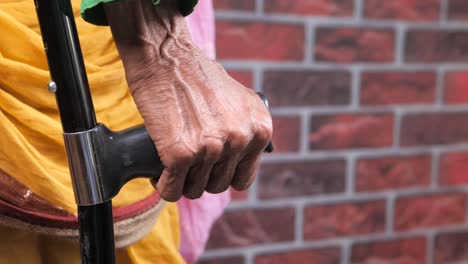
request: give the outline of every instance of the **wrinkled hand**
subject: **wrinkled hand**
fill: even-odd
[[[272,120],[264,104],[256,94],[231,78],[218,63],[208,58],[192,44],[185,21],[178,13],[173,0],[162,0],[160,6],[154,7],[149,0],[135,0],[106,4],[105,8],[112,32],[125,68],[127,80],[137,106],[145,122],[146,127],[155,144],[165,169],[156,187],[163,199],[176,202],[182,195],[192,199],[200,197],[205,190],[211,193],[221,193],[231,186],[238,190],[244,190],[250,186],[254,180],[262,152],[272,138]]]

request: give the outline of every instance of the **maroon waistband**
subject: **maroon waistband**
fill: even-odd
[[[4,215],[33,225],[37,225],[46,227],[68,229],[78,229],[78,220],[76,215],[56,215],[42,212],[27,210],[14,205],[0,199],[0,215]],[[155,191],[153,194],[146,198],[135,203],[114,209],[113,214],[114,222],[122,221],[126,219],[132,218],[147,211],[155,206],[160,200],[159,194]]]

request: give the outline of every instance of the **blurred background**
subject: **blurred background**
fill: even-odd
[[[215,226],[205,255],[200,264],[235,264],[318,263],[322,264],[369,263],[430,263],[468,263],[467,185],[468,181],[468,0],[214,0],[217,13],[217,56],[234,77],[247,86],[264,91],[269,98],[274,118],[276,152],[265,157],[257,182],[248,192],[234,193],[235,200]]]

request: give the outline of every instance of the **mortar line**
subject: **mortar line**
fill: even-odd
[[[400,23],[396,25],[395,32],[396,32],[395,39],[396,43],[395,44],[395,64],[399,66],[403,65],[405,60],[405,52],[406,32],[406,26]]]
[[[325,108],[319,106],[315,107],[275,107],[271,109],[272,113],[279,116],[297,115],[302,112],[303,113],[318,115],[329,115],[346,113],[361,114],[390,114],[397,111],[401,112],[402,115],[415,114],[445,114],[466,113],[468,110],[468,105],[447,105],[442,108],[429,104],[427,105],[421,104],[419,105],[409,105],[405,106],[401,105],[397,106],[364,106],[357,109],[354,109],[349,106],[337,106]]]
[[[257,172],[257,178],[253,183],[249,189],[247,190],[248,194],[248,198],[246,202],[240,203],[239,202],[238,206],[256,206],[254,205],[258,203],[258,184],[259,186],[258,176],[260,173],[261,172]],[[229,209],[231,205],[235,205],[236,204],[232,204],[228,205],[228,207]]]
[[[465,220],[468,219],[468,202],[465,206]]]
[[[347,240],[343,243],[342,250],[342,254],[341,263],[344,264],[350,264],[351,262],[352,248],[352,244],[351,240]]]
[[[440,151],[436,149],[434,149],[433,148],[431,157],[432,155],[431,173],[430,178],[431,180],[430,185],[432,189],[436,190],[438,186],[439,181],[440,161]]]
[[[250,251],[246,252],[244,256],[246,264],[254,264],[255,258],[254,252],[249,250]]]
[[[304,43],[305,47],[304,64],[310,64],[315,61],[314,55],[315,47],[315,27],[312,23],[308,22],[307,21],[304,28],[305,32],[305,41]]]
[[[437,68],[436,71],[436,75],[435,98],[436,100],[435,101],[436,105],[440,107],[441,106],[444,104],[444,94],[445,72],[443,69],[439,68]]]
[[[233,69],[244,69],[248,68],[250,69],[255,66],[260,66],[267,69],[298,69],[322,71],[335,71],[339,70],[346,71],[350,71],[355,67],[360,67],[362,71],[380,72],[391,71],[403,71],[401,72],[410,71],[436,70],[439,68],[446,71],[451,70],[455,70],[464,71],[468,70],[468,63],[464,62],[421,63],[408,62],[403,65],[397,65],[393,63],[368,63],[364,62],[348,63],[318,62],[313,63],[315,64],[306,64],[302,61],[284,61],[278,62],[272,61],[250,60],[225,60],[221,59],[220,61],[226,68]]]
[[[352,77],[351,86],[351,108],[358,109],[360,104],[360,100],[361,86],[362,71],[360,67],[359,66],[357,67],[352,67],[351,70],[351,79]]]
[[[426,263],[429,264],[433,264],[435,255],[434,256],[435,242],[435,233],[431,231],[429,231],[426,236],[426,258]]]
[[[276,162],[299,162],[308,161],[331,160],[340,160],[345,159],[348,154],[352,153],[358,156],[359,158],[364,157],[371,157],[402,156],[410,156],[422,154],[430,154],[431,150],[434,149],[445,152],[464,152],[468,148],[468,144],[463,144],[444,145],[436,146],[406,147],[399,149],[385,148],[387,149],[366,149],[344,150],[329,151],[325,150],[323,151],[319,150],[304,154],[297,153],[271,154],[263,156],[262,163],[265,164]]]
[[[395,192],[391,192],[387,195],[386,208],[386,227],[385,232],[387,235],[391,235],[393,233],[394,229],[394,221],[395,213],[394,215],[395,208],[396,194]]]
[[[310,122],[311,124],[310,118],[310,114],[308,113],[300,113],[301,115],[301,122],[300,141],[300,153],[307,154],[309,151],[309,138]]]
[[[361,22],[363,19],[364,7],[363,0],[355,0],[354,3],[354,12],[353,17],[355,21]]]
[[[357,160],[355,154],[351,153],[347,158],[345,184],[346,184],[345,188],[345,192],[348,196],[352,197],[355,191],[355,186],[356,168],[356,164]]]
[[[398,149],[401,143],[400,140],[400,133],[402,125],[402,112],[399,110],[401,109],[395,109],[394,113],[394,117],[393,136],[393,148]]]
[[[256,0],[255,13],[255,15],[261,16],[263,14],[264,6],[264,1],[262,0]]]
[[[205,254],[205,258],[226,257],[242,254],[254,256],[265,254],[270,254],[283,253],[291,251],[313,249],[320,249],[334,247],[341,247],[345,244],[347,239],[340,239],[333,241],[319,241],[307,242],[305,246],[300,246],[293,244],[290,242],[284,242],[269,244],[265,244],[253,245],[246,248],[222,249],[208,250]]]
[[[297,203],[296,206],[296,210],[295,229],[295,241],[297,245],[301,245],[301,247],[304,243],[303,233],[304,217],[304,207],[305,207],[303,203]]]
[[[253,87],[255,91],[264,92],[263,82],[263,78],[264,74],[263,69],[261,66],[255,66],[253,70]],[[268,95],[267,96],[268,98]]]
[[[433,21],[405,21],[390,19],[358,19],[355,14],[353,17],[334,17],[331,21],[329,16],[317,16],[304,18],[304,16],[287,14],[269,14],[259,13],[261,9],[257,7],[255,13],[251,13],[243,11],[217,11],[214,16],[219,20],[237,20],[250,21],[269,22],[277,24],[302,24],[306,21],[314,24],[318,24],[322,27],[345,27],[347,26],[369,28],[385,28],[389,29],[394,27],[399,24],[406,26],[412,29],[444,29],[448,30],[452,29],[467,30],[468,21],[461,20]]]
[[[446,23],[448,20],[449,0],[441,0],[441,2],[439,18],[441,22],[442,23]]]

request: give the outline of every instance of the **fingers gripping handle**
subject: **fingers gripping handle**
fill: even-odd
[[[122,148],[118,151],[121,153],[121,160],[124,164],[124,168],[127,175],[120,184],[122,185],[126,182],[136,177],[144,177],[153,178],[154,183],[158,181],[164,167],[160,160],[155,146],[144,126],[140,125],[140,126],[121,132],[119,138],[119,144]],[[263,152],[271,153],[275,149],[272,143],[271,140]],[[268,101],[265,95],[261,93],[257,93],[267,108],[269,109]]]
[[[143,126],[138,126],[138,127],[122,132],[120,138],[121,144],[116,144],[122,146],[120,153],[125,156],[131,157],[130,159],[122,158],[122,161],[129,165],[125,167],[131,177],[125,180],[127,181],[135,177],[145,175],[147,177],[155,178],[156,182],[162,172],[163,166],[160,161],[154,144],[146,130]],[[257,93],[267,108],[269,109],[268,101],[265,95],[261,93]],[[271,140],[265,149],[265,152],[270,153],[272,152],[274,148]]]
[[[121,180],[119,189],[128,181],[136,177],[145,177],[152,178],[154,182],[158,181],[164,167],[159,158],[156,147],[143,125],[130,129],[129,129],[120,133],[118,145],[122,146],[118,153],[121,153],[121,160],[123,163],[126,176]],[[272,143],[271,140],[263,152],[271,153],[275,149]],[[257,93],[267,108],[269,109],[268,101],[265,95],[261,93]]]
[[[142,125],[118,132],[112,131],[100,123],[98,126],[90,130],[78,133],[65,133],[64,136],[76,200],[78,205],[96,205],[110,200],[117,195],[121,188],[129,181],[138,177],[149,178],[157,182],[163,171],[164,167],[159,157],[155,145],[144,126]],[[273,146],[271,141],[264,151],[269,152],[273,151]],[[268,102],[263,94],[258,93],[264,103],[268,108]]]

